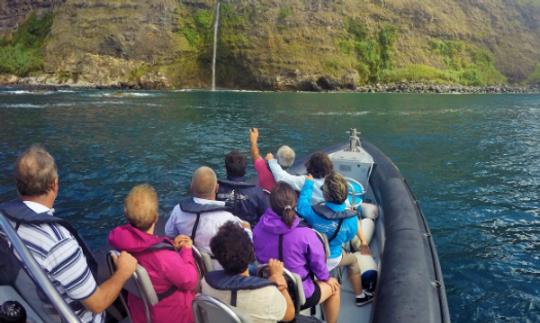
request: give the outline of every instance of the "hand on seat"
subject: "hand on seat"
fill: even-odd
[[[122,277],[126,278],[126,280],[135,272],[137,264],[137,261],[132,255],[125,251],[122,251],[118,256],[114,255],[112,256],[118,273],[122,275]]]
[[[270,259],[268,263],[268,267],[269,273],[270,275],[268,279],[278,285],[278,289],[282,290],[287,288],[287,284],[283,275],[284,269],[283,261],[282,263],[281,261],[274,259]]]

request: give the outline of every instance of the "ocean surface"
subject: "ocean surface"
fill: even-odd
[[[390,157],[400,169],[420,201],[434,236],[444,274],[451,315],[454,322],[540,322],[540,95],[436,95],[325,93],[195,92],[62,91],[57,92],[0,90],[0,202],[16,197],[12,172],[17,154],[33,143],[43,143],[57,160],[60,176],[60,194],[55,205],[58,214],[73,222],[94,249],[105,248],[108,230],[123,222],[123,200],[132,185],[144,182],[152,184],[159,192],[161,216],[167,216],[179,199],[186,194],[192,171],[200,165],[209,165],[224,175],[223,155],[234,148],[249,153],[248,128],[259,127],[261,152],[274,151],[282,144],[289,144],[301,155],[347,140],[346,130],[354,126]]]

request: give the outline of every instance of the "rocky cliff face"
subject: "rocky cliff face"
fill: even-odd
[[[217,87],[235,88],[326,90],[355,88],[366,83],[413,81],[482,85],[525,80],[540,61],[540,4],[532,0],[433,0],[428,2],[416,0],[232,0],[222,1],[217,62]],[[215,0],[128,0],[116,1],[98,0],[16,1],[8,0],[0,9],[0,31],[12,31],[30,10],[54,10],[54,21],[43,48],[43,74],[38,76],[39,82],[77,84],[82,85],[209,88]]]
[[[62,4],[66,0],[4,0],[0,2],[0,36],[11,34],[28,16],[33,10],[39,14],[43,12],[52,10]]]

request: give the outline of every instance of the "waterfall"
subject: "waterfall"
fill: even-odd
[[[216,82],[215,81],[216,61],[217,49],[217,45],[218,31],[219,25],[220,7],[220,3],[218,0],[216,7],[216,12],[214,24],[214,31],[213,46],[212,67],[212,86],[210,90],[215,91]]]

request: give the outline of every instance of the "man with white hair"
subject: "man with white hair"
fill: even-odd
[[[250,133],[251,153],[255,169],[258,175],[259,183],[260,187],[270,192],[276,182],[270,170],[266,161],[260,154],[258,146],[258,139],[259,133],[258,128],[251,128]],[[295,158],[295,153],[293,149],[287,145],[283,145],[278,150],[276,154],[277,160],[280,166],[285,170],[294,164]]]
[[[19,199],[0,204],[0,210],[12,223],[18,235],[64,300],[82,322],[100,323],[105,321],[104,311],[113,303],[120,293],[123,286],[130,278],[137,265],[137,260],[131,255],[124,251],[118,256],[113,258],[117,268],[113,275],[100,285],[96,282],[97,264],[92,254],[76,230],[65,220],[56,217],[53,206],[59,191],[59,182],[56,164],[53,157],[40,145],[33,145],[19,156],[15,164],[15,179]],[[3,254],[0,258],[0,267],[5,258]],[[4,243],[2,235],[0,235],[0,242]],[[2,270],[0,276],[6,274]]]

